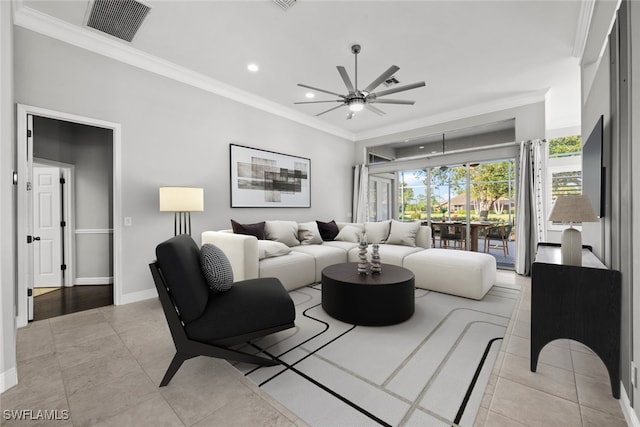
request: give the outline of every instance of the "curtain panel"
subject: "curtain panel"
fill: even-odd
[[[368,218],[368,166],[364,164],[354,166],[353,189],[352,218],[352,222],[366,222]]]
[[[546,160],[548,156],[548,146],[546,140],[531,140],[520,142],[520,171],[518,181],[518,190],[516,220],[516,273],[523,275],[530,275],[533,261],[535,257],[538,242],[546,240],[545,194],[546,178]]]

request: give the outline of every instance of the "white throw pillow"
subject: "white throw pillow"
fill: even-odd
[[[276,241],[266,240],[258,240],[258,245],[259,259],[261,260],[266,258],[282,256],[287,254],[291,252],[290,248],[284,244]]]
[[[298,239],[302,245],[318,244],[322,244],[323,241],[320,234],[317,223],[314,221],[311,222],[301,223],[298,224]]]
[[[388,244],[402,245],[407,246],[416,247],[416,236],[420,227],[420,222],[416,221],[412,222],[402,222],[394,220],[391,223],[391,228],[389,236],[386,242]]]
[[[334,240],[339,241],[353,242],[358,243],[363,239],[363,234],[359,228],[355,226],[345,225],[340,231]]]
[[[389,235],[391,221],[382,221],[378,222],[367,222],[364,224],[365,230],[365,239],[369,244],[384,243]]]
[[[298,236],[298,224],[294,221],[266,221],[265,230],[266,239],[283,243],[290,247],[299,245]]]
[[[356,228],[364,235],[365,228],[363,223],[356,223],[340,222],[336,222],[337,225],[340,231],[341,230],[347,226],[351,226]]]

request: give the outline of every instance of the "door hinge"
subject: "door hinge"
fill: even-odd
[[[62,264],[61,266],[61,270],[64,271],[67,269],[67,265],[66,264]]]
[[[32,137],[32,132],[31,130],[27,130],[27,136],[28,138]]]
[[[631,365],[631,383],[633,387],[637,388],[637,366],[635,362],[632,362]]]
[[[26,189],[27,191],[31,191],[32,189],[32,184],[31,182],[27,182],[26,185]]]
[[[33,290],[32,288],[28,288],[27,291],[27,296],[30,297],[33,295]]]
[[[61,183],[59,184],[65,184],[66,182],[65,178],[63,177],[61,177],[59,182]]]
[[[66,227],[66,220],[65,222],[64,220],[60,222],[60,226],[63,228]]]

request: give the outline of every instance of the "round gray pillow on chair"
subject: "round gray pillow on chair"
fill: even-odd
[[[227,257],[221,249],[214,245],[209,243],[202,245],[200,252],[200,260],[203,273],[210,288],[222,292],[229,290],[232,286],[233,282],[233,273],[231,265]]]

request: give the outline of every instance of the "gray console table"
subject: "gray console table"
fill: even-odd
[[[531,274],[531,371],[536,372],[539,353],[546,344],[556,339],[573,339],[586,345],[596,353],[604,363],[609,373],[613,397],[620,398],[620,339],[621,317],[621,276],[619,271],[609,269],[585,246],[582,252],[582,266],[561,265],[560,245],[540,243],[538,247]]]

